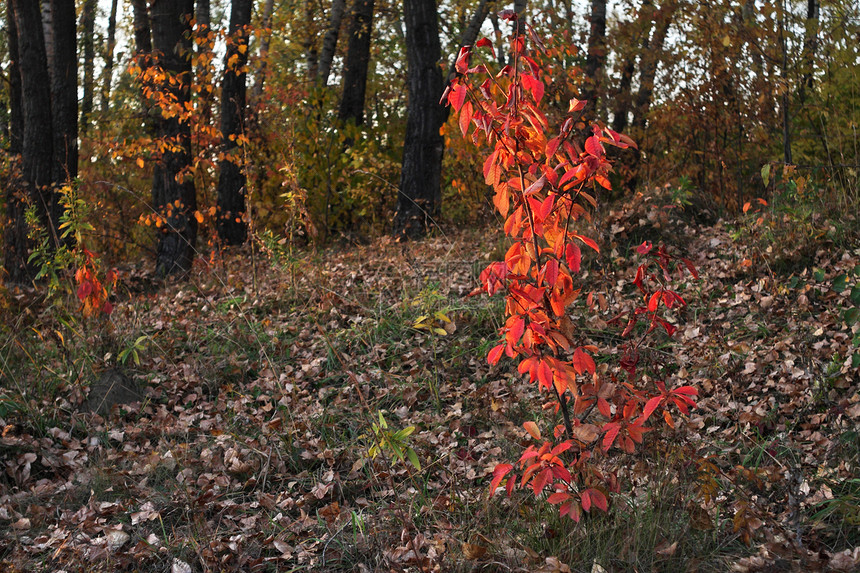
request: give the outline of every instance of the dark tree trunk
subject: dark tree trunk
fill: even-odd
[[[101,98],[101,107],[102,113],[108,112],[110,104],[110,94],[112,83],[112,76],[114,61],[114,54],[116,39],[116,19],[118,0],[112,0],[108,24],[108,34],[105,58],[105,64],[103,76],[103,82]]]
[[[342,20],[345,10],[346,0],[333,0],[330,13],[329,25],[324,37],[322,49],[319,60],[319,67],[317,79],[319,85],[325,87],[328,81],[339,35]]]
[[[135,44],[136,51],[139,55],[148,56],[152,51],[152,45],[150,27],[150,23],[147,0],[132,0],[133,14],[133,21]],[[138,64],[142,65],[139,59]]]
[[[441,58],[441,50],[438,28],[436,0],[404,0],[404,10],[408,63],[408,114],[405,138],[400,188],[394,222],[395,235],[406,237],[415,237],[423,235],[439,212],[441,204],[441,159],[444,149],[444,141],[439,131],[446,118],[446,110],[439,102],[443,88],[443,76],[438,64]]]
[[[584,81],[580,99],[587,100],[591,104],[592,109],[596,109],[596,101],[591,101],[596,98],[600,85],[600,79],[606,56],[606,0],[591,0],[590,31],[588,39],[588,49],[585,67]]]
[[[132,0],[135,58],[136,64],[140,71],[140,77],[143,78],[148,67],[149,67],[152,50],[150,23],[147,0]],[[153,120],[151,116],[151,103],[141,90],[140,97],[141,108],[145,129],[149,134],[154,132]]]
[[[659,10],[655,19],[655,27],[647,51],[643,52],[640,64],[640,72],[639,89],[637,93],[634,110],[633,127],[640,130],[644,129],[652,101],[653,92],[657,69],[660,62],[667,33],[672,21],[676,7],[674,0],[669,0]]]
[[[58,184],[75,180],[78,172],[78,128],[76,17],[74,0],[51,0],[52,21],[55,53],[52,61],[51,86],[54,157],[53,180]]]
[[[197,105],[200,117],[199,124],[208,127],[212,122],[212,115],[213,101],[216,81],[208,57],[201,57],[198,61],[196,72],[196,80],[199,87]],[[196,34],[195,49],[201,56],[210,54],[206,53],[214,50],[215,34],[211,28],[211,9],[210,0],[196,0]]]
[[[628,125],[628,117],[632,104],[631,86],[635,68],[636,58],[638,54],[641,61],[649,50],[649,44],[654,15],[651,0],[644,0],[641,7],[635,24],[637,31],[631,41],[629,54],[622,71],[615,97],[615,105],[613,111],[613,120],[612,129],[617,132],[624,132]],[[633,48],[638,42],[640,46],[638,52]]]
[[[266,0],[263,11],[262,26],[265,30],[262,35],[259,57],[260,63],[255,75],[256,77],[254,87],[252,92],[253,102],[257,103],[262,96],[268,61],[271,37],[271,23],[274,10],[274,0]]]
[[[229,158],[237,150],[236,138],[244,133],[244,126],[246,102],[246,74],[244,70],[247,60],[247,50],[240,50],[239,46],[247,46],[248,40],[247,27],[250,23],[253,1],[249,0],[232,0],[228,45],[225,57],[225,67],[222,91],[221,116],[222,148],[228,159],[222,160],[219,164],[220,171],[217,192],[218,215],[217,228],[219,238],[226,244],[235,245],[244,243],[247,237],[247,229],[243,217],[245,210],[245,192],[246,178],[241,166],[241,157]]]
[[[306,76],[310,85],[316,84],[318,73],[318,61],[319,57],[316,45],[316,31],[314,23],[314,5],[312,0],[304,0],[304,6],[306,23],[305,36],[303,44],[305,49],[306,67]]]
[[[655,15],[655,26],[646,52],[643,52],[640,64],[640,70],[639,89],[636,96],[632,125],[634,138],[642,139],[653,99],[653,92],[657,69],[660,62],[667,33],[672,21],[677,5],[675,0],[666,0]],[[633,147],[631,171],[633,176],[630,182],[630,187],[635,189],[640,179],[640,171],[641,150]]]
[[[207,29],[211,29],[211,4],[210,0],[196,0],[196,22],[202,31],[204,27]]]
[[[161,277],[176,273],[187,273],[191,268],[197,232],[197,222],[194,215],[197,207],[194,183],[190,174],[179,174],[190,166],[190,127],[177,113],[168,118],[158,115],[158,135],[174,144],[174,149],[162,153],[153,170],[152,199],[153,206],[165,222],[160,228],[156,257],[156,274]],[[154,64],[159,66],[169,75],[178,79],[178,85],[170,90],[180,106],[189,101],[191,76],[191,40],[189,22],[193,12],[193,0],[153,0],[150,4]]]
[[[25,216],[25,199],[26,189],[20,176],[20,155],[22,151],[24,125],[22,105],[22,93],[16,20],[13,0],[7,0],[6,8],[7,37],[9,53],[9,87],[10,99],[9,153],[11,157],[10,176],[5,188],[6,218],[4,222],[4,260],[5,280],[11,283],[25,283],[34,276],[33,268],[27,263],[29,246]]]
[[[367,79],[370,59],[372,28],[374,7],[374,0],[354,0],[351,16],[349,42],[343,74],[343,92],[339,110],[339,117],[342,122],[352,121],[359,126],[364,120],[364,109]]]
[[[58,197],[52,188],[53,146],[53,135],[51,111],[51,84],[46,55],[39,3],[31,0],[13,0],[17,29],[19,57],[19,68],[21,79],[24,125],[22,144],[22,177],[28,193],[39,215],[40,221],[49,234],[54,248],[60,244],[58,231],[60,208]]]
[[[83,55],[83,67],[84,71],[83,86],[83,95],[81,103],[80,130],[84,136],[88,132],[90,119],[93,111],[94,93],[94,67],[95,53],[94,36],[95,16],[97,5],[97,0],[85,0],[81,17],[81,23],[82,33],[81,40]]]
[[[814,84],[814,66],[815,56],[818,46],[818,33],[820,14],[820,0],[807,0],[806,29],[804,38],[803,59],[803,76],[800,88],[800,100],[802,104],[805,100],[806,90],[812,90]]]

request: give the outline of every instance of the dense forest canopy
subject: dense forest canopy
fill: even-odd
[[[421,173],[400,168],[433,142],[403,147],[409,136],[409,116],[444,123],[448,112],[409,92],[410,69],[424,64],[408,60],[410,45],[429,62],[436,62],[444,83],[453,79],[453,54],[483,33],[500,45],[512,27],[497,16],[504,5],[492,1],[424,2],[415,5],[435,13],[436,47],[410,29],[400,1],[250,2],[248,20],[233,20],[240,2],[202,1],[161,14],[161,2],[89,2],[76,4],[76,79],[60,92],[78,95],[80,165],[63,168],[57,157],[53,186],[65,183],[63,174],[79,177],[76,192],[99,211],[99,250],[120,254],[152,249],[152,228],[164,219],[185,229],[184,241],[196,244],[196,225],[204,241],[242,242],[247,226],[317,242],[344,235],[356,237],[403,230],[407,207],[427,203],[414,234],[437,224],[475,223],[488,219],[487,190],[480,177],[478,152],[463,145],[452,122],[442,127],[444,152],[440,165]],[[737,210],[753,197],[768,197],[781,186],[760,172],[768,164],[781,173],[789,165],[802,193],[812,187],[844,208],[856,200],[858,96],[858,6],[852,2],[773,2],[597,1],[587,2],[518,2],[510,6],[543,37],[549,111],[563,112],[572,96],[589,100],[583,120],[598,120],[638,141],[640,152],[619,161],[614,176],[616,198],[663,185],[673,185],[710,210]],[[40,60],[51,66],[64,34],[55,33],[72,15],[44,0],[41,12],[43,59],[35,58],[10,19],[17,4],[9,1],[3,43],[3,129],[8,179],[15,171],[19,134],[35,128],[17,82],[39,73]],[[182,206],[174,211],[153,187],[153,170],[179,159],[170,172],[182,173]],[[8,224],[5,251],[23,252],[23,207],[12,193],[4,203]],[[165,142],[183,132],[188,137],[185,154],[164,153]],[[165,39],[165,23],[181,20],[186,28]],[[248,93],[238,107],[228,103],[239,88]],[[179,121],[173,128],[158,118],[166,113]],[[170,233],[158,226],[161,249]],[[504,50],[497,51],[497,64],[507,64]],[[174,117],[163,105],[181,106]],[[36,161],[25,149],[23,164]],[[55,114],[64,112],[56,93]]]

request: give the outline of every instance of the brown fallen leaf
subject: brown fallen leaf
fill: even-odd
[[[462,550],[464,557],[468,560],[477,560],[482,558],[486,555],[487,551],[487,547],[480,545],[468,543],[463,542],[462,546]]]

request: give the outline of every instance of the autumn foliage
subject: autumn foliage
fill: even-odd
[[[684,306],[686,301],[670,287],[672,272],[697,274],[693,264],[645,241],[637,250],[644,259],[633,282],[642,295],[642,303],[613,321],[623,325],[623,335],[630,338],[619,367],[627,374],[621,378],[598,369],[594,357],[599,350],[577,331],[567,312],[582,295],[582,244],[599,253],[598,242],[578,231],[577,221],[588,218],[600,192],[609,191],[611,164],[605,146],[623,149],[636,146],[630,138],[598,124],[592,125],[583,145],[578,142],[585,126],[577,120],[588,102],[571,99],[567,117],[557,132],[553,132],[541,107],[545,89],[540,68],[530,53],[524,34],[511,36],[512,63],[494,75],[485,64],[470,65],[473,47],[462,47],[455,66],[460,75],[442,96],[458,113],[461,132],[477,146],[485,144],[490,148],[483,167],[485,182],[494,188],[494,205],[504,219],[504,232],[513,241],[503,261],[491,263],[481,274],[481,289],[488,294],[504,293],[506,318],[500,342],[489,351],[488,361],[496,365],[504,355],[518,361],[518,371],[552,397],[546,408],[561,412],[563,421],[545,436],[533,420],[522,425],[534,441],[519,457],[519,471],[510,463],[496,465],[490,487],[493,492],[503,483],[509,495],[517,487],[530,488],[537,497],[548,491],[548,502],[560,505],[560,514],[577,521],[594,507],[607,511],[609,492],[618,491],[618,477],[597,462],[615,448],[631,453],[649,429],[645,424],[659,408],[666,423],[674,426],[673,409],[685,415],[695,406],[696,389],[690,386],[672,388],[665,382],[638,375],[639,349],[647,334],[661,327],[670,336],[676,329],[662,313]],[[485,38],[475,44],[476,49],[506,49]],[[544,44],[527,26],[532,49],[540,50]],[[513,22],[517,15],[508,9],[499,15]]]

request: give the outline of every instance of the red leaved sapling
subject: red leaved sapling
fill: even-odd
[[[488,361],[495,365],[504,355],[518,361],[518,371],[551,395],[550,408],[561,412],[563,422],[545,436],[533,420],[523,426],[535,441],[522,454],[517,465],[503,463],[494,467],[491,492],[504,485],[509,495],[515,487],[530,488],[536,496],[543,496],[576,522],[593,507],[608,510],[608,493],[619,490],[615,473],[598,469],[597,461],[615,447],[631,453],[648,429],[645,424],[658,408],[669,425],[673,425],[672,408],[687,415],[698,391],[689,386],[671,388],[662,381],[644,381],[636,376],[639,350],[646,334],[661,327],[670,335],[676,330],[661,314],[661,310],[682,307],[686,302],[670,288],[670,273],[676,266],[696,274],[692,264],[646,242],[637,251],[648,261],[640,265],[634,282],[643,295],[642,304],[613,320],[624,324],[624,336],[638,335],[626,345],[620,367],[628,373],[623,382],[600,374],[592,357],[599,349],[585,342],[568,316],[568,308],[579,298],[583,287],[576,278],[581,269],[582,245],[599,252],[596,241],[575,231],[575,223],[597,205],[596,196],[601,189],[610,189],[609,173],[612,167],[605,146],[624,148],[635,146],[631,138],[595,124],[581,146],[577,119],[586,102],[573,99],[559,131],[550,131],[549,121],[540,108],[544,93],[541,69],[526,49],[526,39],[521,33],[511,36],[512,63],[493,75],[484,63],[470,68],[472,47],[462,47],[455,65],[458,75],[441,98],[459,112],[459,128],[476,146],[486,142],[490,150],[483,167],[485,182],[494,188],[494,205],[504,220],[504,231],[513,241],[503,261],[491,263],[481,274],[481,290],[491,295],[500,291],[506,296],[505,319],[500,343],[489,351]],[[527,26],[531,46],[541,51],[542,40]],[[492,42],[484,37],[473,47],[493,50]],[[514,11],[506,10],[499,15],[508,20],[517,19]],[[645,321],[645,329],[635,329],[638,322]]]

